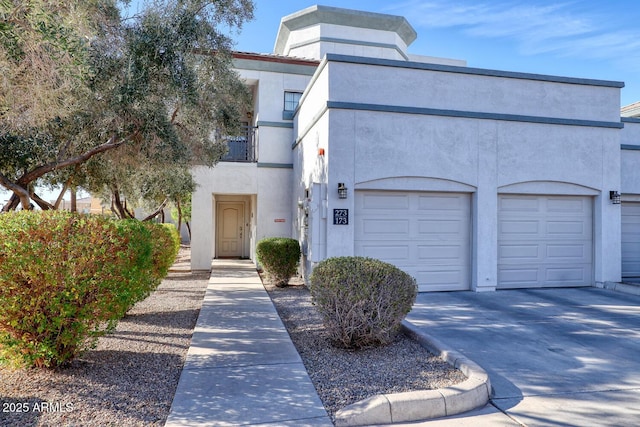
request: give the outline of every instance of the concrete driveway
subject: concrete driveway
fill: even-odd
[[[485,369],[489,374],[494,391],[491,406],[450,420],[430,421],[423,425],[443,425],[607,426],[632,426],[640,424],[640,297],[596,288],[497,291],[492,293],[453,292],[420,294],[407,320],[438,340],[465,355]]]

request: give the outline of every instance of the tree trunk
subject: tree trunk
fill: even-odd
[[[74,213],[77,213],[77,187],[75,186],[71,186],[70,191],[71,196],[70,199],[70,211]]]
[[[58,196],[54,205],[54,209],[58,211],[61,202],[62,202],[64,195],[66,192],[69,186],[71,179],[70,177],[65,183],[61,191]]]
[[[177,227],[179,235],[181,233],[182,219],[182,212],[181,205],[179,199],[176,199],[175,204],[176,202],[176,207],[178,211],[178,223]]]
[[[112,187],[112,212],[115,208],[116,215],[121,219],[131,219],[135,217],[126,207],[126,199],[123,205],[121,200],[119,191],[116,187]]]
[[[20,204],[20,200],[18,196],[14,193],[13,192],[9,200],[6,205],[2,207],[2,212],[8,212],[17,209],[18,205]]]

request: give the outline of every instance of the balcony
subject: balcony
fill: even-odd
[[[231,135],[222,137],[228,147],[228,151],[221,159],[221,161],[228,162],[257,162],[256,144],[255,137],[255,127],[243,126],[240,130],[237,135]]]

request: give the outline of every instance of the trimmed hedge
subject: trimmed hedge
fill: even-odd
[[[259,241],[256,247],[256,253],[257,259],[264,269],[271,280],[279,287],[287,286],[290,278],[296,273],[301,254],[300,247],[297,240],[290,238],[275,237],[273,238],[266,238]]]
[[[151,234],[153,246],[152,256],[153,260],[153,268],[154,276],[160,280],[168,274],[169,269],[176,259],[180,246],[180,237],[175,225],[166,223],[161,224],[144,222]]]
[[[0,363],[19,366],[54,367],[65,365],[84,351],[96,345],[98,337],[113,329],[129,308],[146,297],[159,283],[169,256],[160,248],[167,247],[167,232],[159,231],[139,221],[115,221],[105,217],[82,215],[53,211],[40,212],[22,211],[0,215]],[[161,256],[163,261],[154,263]]]
[[[311,274],[309,287],[313,302],[322,316],[325,329],[334,345],[345,348],[363,348],[387,344],[393,341],[401,326],[401,322],[411,309],[415,301],[418,289],[415,279],[395,266],[376,259],[360,257],[337,257],[327,259],[319,263]]]

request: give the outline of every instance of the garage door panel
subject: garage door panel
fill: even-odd
[[[410,247],[406,244],[387,244],[365,245],[359,244],[355,251],[361,256],[369,257],[379,259],[388,262],[393,263],[394,261],[406,259],[410,254]]]
[[[622,233],[625,234],[635,234],[634,238],[630,239],[632,241],[640,240],[640,223],[623,223],[621,229]]]
[[[590,262],[591,258],[591,248],[583,244],[576,244],[572,245],[564,244],[549,244],[546,248],[546,258],[553,262],[572,262],[579,261]]]
[[[369,219],[362,221],[363,232],[371,235],[375,235],[382,238],[387,238],[390,236],[396,236],[395,238],[403,239],[409,236],[410,230],[410,223],[408,220],[383,218],[379,219]]]
[[[446,193],[360,191],[355,191],[356,211],[354,215],[355,233],[355,255],[368,256],[392,263],[416,278],[421,291],[450,290],[470,289],[470,198],[469,194]],[[392,208],[386,206],[387,202],[393,204]]]
[[[552,235],[558,237],[562,236],[566,236],[569,238],[574,237],[582,238],[586,237],[591,234],[585,229],[585,225],[584,221],[556,221],[552,220],[547,222],[547,234]]]
[[[465,283],[467,274],[459,269],[443,270],[425,269],[421,267],[417,267],[415,268],[409,268],[407,272],[416,278],[417,283],[428,283],[428,291],[442,291],[467,290],[470,288]],[[424,285],[421,290],[425,289]]]
[[[527,261],[540,261],[540,245],[536,244],[522,245],[499,245],[499,256],[503,261],[503,263],[519,263]]]
[[[539,268],[530,268],[502,268],[499,270],[498,279],[500,283],[509,283],[511,288],[530,287],[536,285],[540,282],[539,273]]]
[[[625,258],[624,254],[627,253],[631,252],[640,251],[640,243],[627,242],[623,242],[622,245],[623,259]]]
[[[462,198],[458,195],[444,195],[440,196],[430,195],[422,195],[417,198],[417,210],[438,212],[442,211],[465,212],[467,205],[464,198]]]
[[[407,195],[387,194],[365,194],[361,199],[360,207],[366,209],[377,209],[383,211],[390,211],[405,210],[409,208],[409,198]]]
[[[624,273],[622,277],[628,279],[640,278],[640,263],[636,260],[628,260],[622,259],[622,270]]]
[[[573,215],[578,214],[584,213],[588,208],[585,203],[585,199],[575,198],[576,199],[560,198],[546,198],[547,204],[547,212],[554,213],[560,213]]]
[[[538,196],[500,195],[499,199],[498,288],[512,288],[592,285],[592,269],[593,250],[592,233],[592,201],[591,197],[573,196]]]
[[[640,277],[640,203],[634,203],[624,202],[621,207],[621,211],[622,215],[621,220],[622,270],[622,278],[636,278]]]
[[[417,223],[418,224],[417,231],[419,235],[415,236],[415,238],[419,239],[424,237],[435,236],[443,234],[454,235],[458,236],[467,228],[465,222],[467,221],[457,220],[428,219],[424,220],[418,220]]]
[[[528,288],[551,287],[584,286],[584,283],[591,280],[591,265],[586,265],[581,267],[566,268],[560,266],[556,267],[518,268],[502,268],[499,272],[499,281],[502,283],[508,283],[510,288]]]
[[[632,212],[628,212],[629,208],[623,205],[622,224],[622,231],[632,233],[640,233],[640,212],[636,213]]]
[[[525,235],[538,236],[540,229],[540,225],[539,221],[533,220],[509,220],[501,222],[499,231],[502,239],[519,239],[521,235]]]
[[[384,261],[394,263],[399,260],[404,261],[404,264],[428,265],[433,266],[452,266],[459,270],[459,261],[465,254],[468,249],[465,245],[422,245],[415,242],[397,241],[391,241],[387,242],[377,242],[373,244],[369,244],[360,242],[356,245],[356,252],[359,256],[363,256],[380,259]]]
[[[504,264],[526,262],[552,262],[576,262],[591,263],[592,257],[591,247],[583,244],[546,244],[541,244],[502,245],[499,246],[499,256]]]
[[[439,263],[441,264],[447,261],[451,264],[458,265],[460,258],[464,256],[464,252],[468,249],[460,245],[449,245],[445,246],[441,245],[417,245],[417,259],[422,263]]]
[[[559,267],[551,268],[547,268],[545,272],[545,281],[549,284],[564,284],[571,283],[574,285],[583,285],[586,280],[588,280],[590,273],[585,271],[591,267],[586,265],[582,267],[578,266],[571,268]]]
[[[540,211],[540,200],[535,197],[517,197],[503,196],[499,201],[499,207],[501,211],[506,212],[524,212],[528,213]]]

